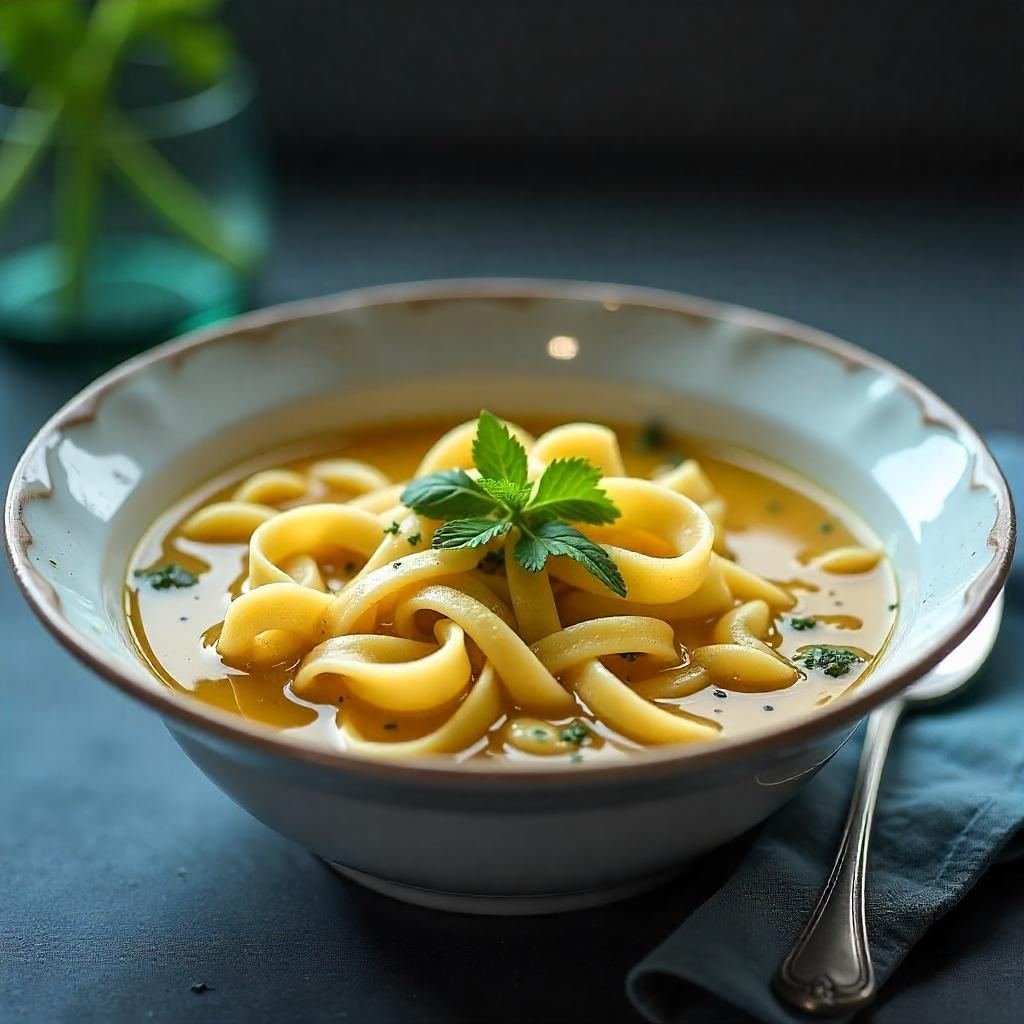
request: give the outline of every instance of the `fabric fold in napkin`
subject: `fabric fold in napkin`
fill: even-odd
[[[1004,621],[993,654],[972,685],[952,702],[905,718],[894,740],[882,783],[871,842],[867,894],[867,922],[878,985],[883,984],[931,924],[953,908],[1024,824],[1024,637],[1024,558],[1017,556],[1007,588]],[[807,1020],[774,998],[770,980],[811,913],[833,860],[848,805],[862,740],[857,736],[792,801],[768,821],[731,878],[629,974],[628,992],[638,1010],[656,1024],[736,1020],[737,1007],[761,1021],[783,1024]],[[996,433],[988,441],[1008,480],[1018,508],[1024,507],[1024,438]]]

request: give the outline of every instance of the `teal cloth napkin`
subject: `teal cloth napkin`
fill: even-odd
[[[1004,621],[994,652],[972,686],[954,701],[904,720],[895,738],[882,783],[871,842],[867,900],[867,922],[877,983],[882,986],[930,925],[951,909],[969,890],[1024,824],[1024,561],[1018,555],[1008,584]],[[768,821],[731,878],[628,975],[628,992],[638,1010],[656,1024],[693,1024],[737,1020],[737,1007],[758,1020],[780,1024],[807,1020],[774,999],[771,978],[808,918],[832,863],[848,805],[861,745],[860,733],[794,799]],[[1013,490],[1018,509],[1024,507],[1024,440],[1011,434],[994,434],[988,440]]]

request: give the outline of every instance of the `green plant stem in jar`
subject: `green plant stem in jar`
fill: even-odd
[[[0,5],[0,68],[27,92],[0,145],[0,224],[53,151],[52,217],[54,244],[32,264],[36,278],[44,271],[54,280],[52,296],[56,314],[68,329],[83,319],[91,262],[95,261],[101,213],[112,184],[120,182],[153,219],[197,249],[242,275],[253,272],[263,248],[253,237],[240,236],[228,217],[180,172],[134,122],[118,110],[118,84],[121,68],[131,54],[158,52],[185,85],[207,87],[225,78],[235,65],[234,50],[226,30],[210,18],[220,7],[218,0],[79,0],[33,0]],[[120,263],[131,264],[131,257],[121,252]]]

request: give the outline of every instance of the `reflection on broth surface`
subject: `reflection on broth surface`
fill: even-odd
[[[274,729],[296,731],[325,747],[389,757],[417,754],[576,762],[619,757],[652,744],[711,741],[811,711],[841,695],[869,672],[895,621],[895,579],[875,537],[830,494],[779,465],[749,453],[648,428],[563,425],[528,418],[508,436],[496,421],[480,426],[482,485],[474,468],[476,426],[429,420],[361,430],[310,445],[305,456],[248,464],[192,492],[161,515],[142,539],[129,567],[125,606],[140,654],[165,686]],[[450,493],[455,468],[471,471],[467,479]]]

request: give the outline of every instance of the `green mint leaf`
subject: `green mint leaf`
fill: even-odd
[[[517,511],[523,509],[533,491],[530,485],[520,485],[510,480],[502,479],[481,478],[478,482],[481,489],[501,503]]]
[[[523,446],[498,419],[486,410],[482,410],[477,423],[477,432],[472,448],[474,464],[483,478],[495,480],[506,480],[523,487],[527,481],[527,453]]]
[[[611,523],[620,516],[619,510],[600,486],[601,471],[582,458],[558,459],[550,463],[534,487],[534,492],[525,509],[527,514],[599,525]]]
[[[544,568],[549,552],[545,544],[531,533],[524,531],[516,543],[514,550],[514,556],[517,563],[529,572],[538,573]]]
[[[466,518],[453,520],[446,523],[435,532],[432,543],[434,549],[476,548],[508,532],[512,524],[507,520],[498,520],[482,518]]]
[[[175,563],[171,563],[154,569],[140,570],[134,571],[134,577],[146,581],[152,589],[159,590],[190,587],[198,583],[198,577],[194,574]]]
[[[400,497],[402,504],[419,514],[429,518],[442,519],[461,518],[487,514],[498,509],[498,502],[482,490],[477,483],[464,470],[452,469],[432,474],[411,481]]]
[[[513,551],[518,563],[530,572],[538,572],[542,569],[548,555],[569,557],[581,565],[607,587],[620,597],[626,597],[627,590],[619,570],[605,550],[569,524],[548,520],[529,530],[524,529],[523,534]]]

